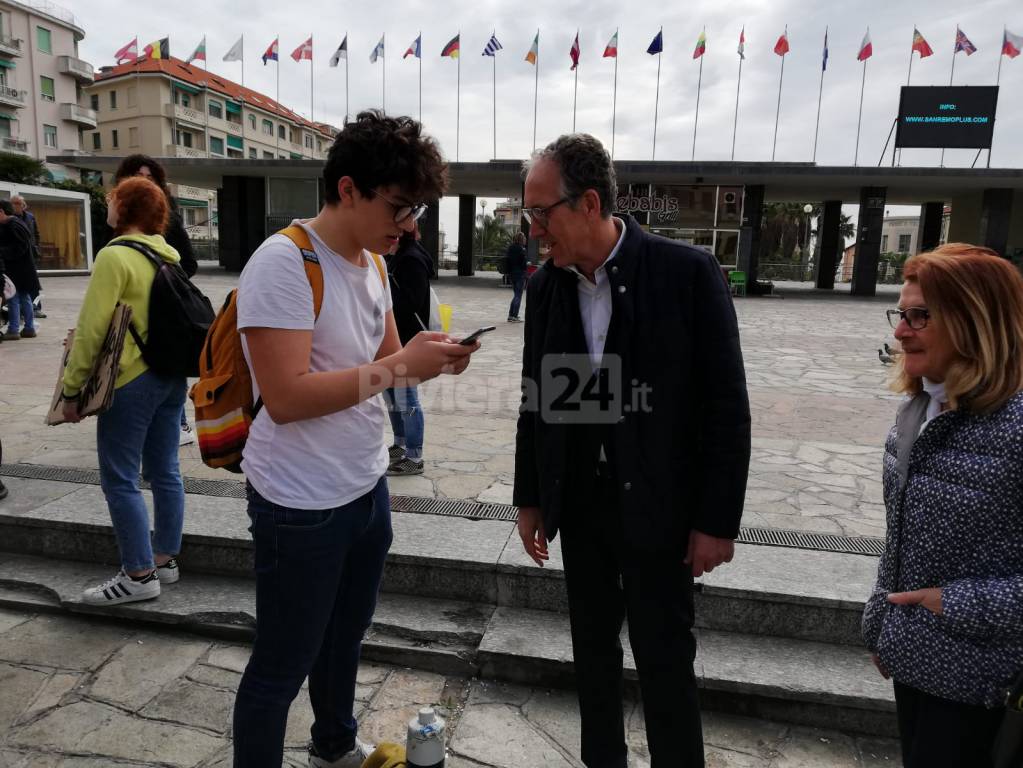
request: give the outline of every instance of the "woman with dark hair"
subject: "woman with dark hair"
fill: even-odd
[[[882,466],[888,533],[875,586],[864,611],[863,636],[881,674],[893,681],[905,768],[982,768],[992,765],[991,750],[1005,713],[1006,693],[1023,667],[1023,447],[1023,278],[1012,264],[986,248],[956,243],[908,259],[898,308],[887,313],[901,347],[892,388],[907,395],[888,437]]]
[[[186,378],[160,375],[150,371],[131,335],[125,337],[112,406],[98,417],[96,439],[102,489],[106,498],[120,553],[121,569],[113,578],[82,593],[85,604],[110,605],[159,597],[162,583],[177,582],[179,574],[176,558],[181,541],[185,499],[178,461],[179,420],[186,393]],[[78,422],[78,395],[93,368],[117,304],[131,306],[133,324],[141,339],[148,339],[149,298],[156,268],[135,246],[150,250],[168,263],[179,263],[179,256],[164,240],[168,211],[166,197],[154,183],[139,177],[123,180],[109,196],[108,223],[117,235],[97,256],[79,315],[73,345],[63,377],[64,420]],[[139,468],[151,485],[155,515],[155,531],[151,541],[148,509],[139,488]]]

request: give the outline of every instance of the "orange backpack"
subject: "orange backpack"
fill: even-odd
[[[202,460],[208,466],[239,473],[243,450],[252,423],[262,406],[262,399],[253,401],[252,377],[244,356],[240,334],[237,327],[237,289],[230,291],[208,331],[199,362],[199,379],[191,388],[190,395],[195,407],[197,437]],[[301,226],[292,225],[276,233],[287,236],[299,249],[313,294],[314,316],[317,320],[323,303],[324,285],[322,269],[307,232]],[[385,285],[386,277],[379,256],[370,254]]]

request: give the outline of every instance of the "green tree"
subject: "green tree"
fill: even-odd
[[[496,258],[503,255],[511,239],[511,235],[500,221],[492,216],[482,215],[477,215],[473,235],[473,254],[477,257]]]
[[[0,180],[21,184],[32,185],[39,185],[52,179],[51,175],[46,169],[42,162],[30,157],[4,152],[0,152]]]

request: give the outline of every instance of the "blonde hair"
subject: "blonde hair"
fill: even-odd
[[[920,288],[934,324],[947,336],[955,354],[944,379],[950,406],[986,414],[1000,407],[1011,397],[1023,389],[1023,276],[1010,262],[988,248],[962,243],[948,243],[934,250],[911,257],[905,264],[903,275],[905,282],[916,282]],[[893,370],[892,390],[916,395],[922,388],[922,380],[906,373],[901,356]]]

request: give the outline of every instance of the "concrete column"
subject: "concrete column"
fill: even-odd
[[[760,239],[765,189],[763,185],[751,185],[744,188],[743,212],[739,238],[739,246],[737,258],[737,270],[746,272],[748,283],[750,287],[749,292],[753,293],[753,285],[757,278],[759,261]]]
[[[979,243],[1005,256],[1007,251],[1013,199],[1013,190],[1006,188],[988,188],[983,193]]]
[[[432,264],[432,278],[436,279],[438,275],[439,261],[439,201],[429,204],[425,213],[419,221],[419,225],[421,237],[421,244],[430,256]]]
[[[817,267],[816,288],[830,290],[834,289],[835,273],[841,250],[841,239],[839,233],[841,218],[842,200],[830,200],[824,202],[824,207],[819,236],[820,240],[820,251]]]
[[[920,222],[917,237],[917,253],[933,250],[940,244],[941,231],[944,206],[944,201],[933,201],[922,204]]]
[[[858,229],[855,260],[850,294],[860,296],[874,296],[876,292],[877,275],[886,199],[886,187],[863,187],[861,191]]]
[[[218,192],[219,232],[219,264],[228,271],[240,272],[252,254],[267,236],[266,193],[267,180],[262,177],[225,176]]]
[[[472,276],[474,273],[473,256],[472,252],[475,223],[476,199],[475,195],[464,194],[459,196],[459,217],[458,230],[459,234],[458,253],[458,276]]]

